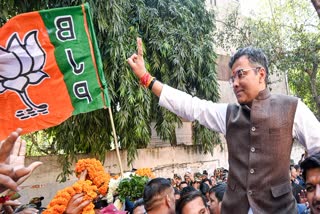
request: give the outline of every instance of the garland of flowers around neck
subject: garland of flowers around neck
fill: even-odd
[[[64,213],[69,202],[69,201],[75,194],[82,193],[84,194],[83,201],[88,200],[92,200],[96,198],[98,194],[105,195],[108,189],[108,185],[110,180],[110,175],[104,171],[102,164],[98,160],[94,159],[80,159],[76,165],[76,171],[78,178],[82,172],[87,169],[87,175],[85,180],[79,180],[74,184],[70,187],[68,187],[62,190],[58,191],[56,195],[49,204],[47,209],[42,214],[60,214]],[[94,214],[94,205],[92,202],[83,209],[82,214]]]

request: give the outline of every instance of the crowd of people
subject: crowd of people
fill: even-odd
[[[213,175],[209,176],[205,169],[201,174],[200,172],[194,173],[186,172],[183,177],[176,174],[174,174],[173,178],[168,178],[167,181],[163,178],[158,178],[147,185],[156,186],[158,187],[153,190],[156,192],[152,192],[152,188],[148,189],[149,193],[144,195],[144,198],[138,200],[137,204],[131,212],[136,214],[153,213],[160,213],[161,210],[168,210],[165,212],[161,212],[171,214],[171,213],[184,214],[201,213],[216,214],[220,214],[224,194],[227,188],[227,183],[228,169],[219,168],[215,170]],[[307,179],[306,172],[303,174],[299,164],[293,165],[295,164],[290,165],[289,172],[291,180],[292,190],[297,206],[298,213],[303,214],[310,213],[310,208],[312,208],[312,213],[320,213],[320,209],[317,207],[320,202],[320,195],[317,195],[315,191],[317,186],[319,189],[320,174],[320,153],[307,159],[301,164],[304,166],[311,166],[318,169],[318,174],[315,175],[319,180],[315,180],[310,189],[310,182],[306,184],[305,179]],[[151,206],[149,202],[154,200],[153,197],[157,198],[161,198],[159,195],[165,194],[170,196],[169,192],[164,193],[157,188],[167,189],[171,189],[173,193],[172,198],[174,197],[176,204],[175,209],[171,208],[167,202],[168,206],[164,209],[165,203],[161,206],[156,205]],[[143,203],[144,199],[148,202],[145,207]],[[307,181],[311,180],[310,179],[309,175]],[[316,207],[319,210],[315,210]],[[307,185],[309,189],[307,190]]]
[[[173,179],[156,178],[150,181],[146,186],[143,199],[138,200],[133,209],[132,213],[137,214],[152,213],[175,214],[221,214],[221,206],[224,202],[223,197],[228,186],[227,181],[217,177],[217,173],[209,177],[206,171],[202,173],[195,173],[193,177],[188,171],[184,176],[184,180],[180,176],[175,174]],[[298,214],[316,214],[320,213],[320,152],[308,157],[300,163],[295,165],[291,164],[288,170],[291,180],[286,182],[291,182],[292,188],[290,188],[295,198],[293,199],[296,205]],[[238,213],[236,209],[231,213]],[[175,200],[175,207],[173,202]]]
[[[161,212],[170,214],[175,213],[182,213],[186,214],[197,213],[213,213],[217,214],[220,213],[222,199],[227,187],[226,178],[228,170],[221,168],[215,170],[213,175],[209,176],[206,169],[202,173],[198,172],[196,173],[186,172],[183,178],[175,173],[173,178],[157,178],[149,182],[146,186],[143,201],[152,201],[152,198],[157,198],[162,194],[161,191],[154,192],[154,188],[147,189],[151,182],[153,187],[155,182],[164,189],[170,189],[173,194],[171,201],[174,200],[175,202],[172,207],[168,205],[166,208],[167,212]],[[164,209],[156,206],[150,206],[145,202],[145,210],[149,213],[158,213]],[[138,214],[142,214],[143,212],[133,210],[132,213]],[[146,191],[153,191],[153,194],[146,194]]]
[[[220,214],[224,195],[228,185],[228,170],[223,168],[217,168],[211,176],[207,171],[192,173],[188,171],[182,176],[174,173],[173,178],[154,178],[147,183],[144,189],[143,197],[133,202],[127,204],[126,210],[122,211],[117,210],[113,205],[109,205],[103,200],[99,200],[95,201],[95,212],[99,213],[102,208],[108,207],[104,213],[116,213],[151,214],[155,213],[172,214],[176,213],[179,214]],[[307,158],[299,164],[295,165],[290,165],[289,171],[293,194],[297,203],[298,213],[320,213],[320,152]],[[27,167],[24,166],[25,142],[21,141],[18,137],[20,129],[10,135],[6,140],[1,143],[0,152],[1,157],[0,172],[0,186],[2,193],[9,193],[9,190],[18,191],[21,183],[28,178],[34,169],[41,165],[42,163],[36,162]],[[2,213],[41,213],[42,208],[41,203],[42,197],[37,197],[32,199],[28,205],[19,206],[18,202],[11,200],[1,201]],[[81,213],[82,209],[86,202],[81,200],[81,194],[76,194],[70,202],[65,213]]]
[[[188,171],[182,176],[174,174],[172,178],[153,178],[145,185],[143,197],[133,202],[126,203],[125,210],[120,211],[115,208],[113,204],[109,204],[104,200],[95,200],[95,213],[116,213],[151,214],[155,213],[172,214],[220,214],[222,205],[224,201],[224,195],[228,187],[228,169],[221,168],[217,168],[211,176],[205,169],[201,172],[192,173]],[[298,214],[311,213],[320,213],[320,153],[310,156],[298,164],[289,166],[289,173],[291,180],[292,191],[297,205]],[[21,130],[17,130],[10,135],[6,140],[1,143],[0,152],[0,186],[2,194],[8,194],[11,190],[15,192],[19,191],[19,185],[29,177],[33,170],[43,163],[36,162],[27,167],[24,166],[25,142],[21,141],[18,137]],[[41,201],[44,197],[37,197],[32,199],[28,205],[21,206],[17,201],[9,199],[2,201],[0,205],[3,213],[18,213],[22,214],[35,213],[41,213],[45,208],[41,207]],[[88,201],[82,201],[82,194],[76,194],[70,201],[64,213],[71,214],[78,213],[82,213],[82,208],[87,205]],[[100,211],[104,208],[104,212]]]
[[[94,199],[95,213],[150,213],[191,213],[190,211],[197,213],[220,213],[222,199],[227,186],[228,169],[219,168],[214,171],[214,174],[210,176],[206,170],[202,172],[192,173],[188,171],[184,174],[183,179],[179,174],[174,174],[173,178],[155,178],[149,181],[144,188],[143,197],[133,202],[127,201],[124,211],[117,210],[113,204],[109,204],[102,198]],[[0,151],[0,187],[1,191],[0,198],[0,207],[1,213],[18,213],[23,214],[40,213],[45,210],[41,203],[44,197],[36,197],[31,199],[29,203],[23,205],[17,200],[19,197],[18,193],[19,187],[31,174],[36,168],[42,164],[41,162],[35,162],[26,168],[24,164],[26,143],[19,136],[22,129],[18,129],[5,140],[1,142]],[[74,194],[63,213],[70,214],[82,213],[82,209],[90,202],[83,199],[83,194]]]

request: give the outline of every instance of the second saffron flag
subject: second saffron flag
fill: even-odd
[[[50,127],[60,124],[72,115],[83,113],[110,106],[107,89],[107,85],[103,73],[101,59],[94,32],[88,3],[81,6],[53,9],[21,14],[9,20],[0,30],[0,104],[1,108],[0,115],[0,139],[4,139],[9,133],[20,126],[26,133]]]

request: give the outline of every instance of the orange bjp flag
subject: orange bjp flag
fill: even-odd
[[[107,89],[107,85],[103,73],[101,59],[94,32],[88,3],[80,6],[46,10],[21,14],[10,19],[0,30],[0,104],[1,108],[0,115],[0,139],[4,139],[9,133],[19,127],[23,128],[24,133],[40,130],[60,124],[72,115],[91,111],[101,108],[105,108],[110,106]]]

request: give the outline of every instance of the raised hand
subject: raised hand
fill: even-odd
[[[137,38],[137,50],[138,52],[133,54],[132,56],[127,59],[127,61],[130,66],[134,72],[136,76],[140,79],[147,71],[146,70],[144,61],[143,56],[143,51],[142,42],[141,38]]]
[[[135,53],[130,57],[127,60],[128,63],[137,77],[140,79],[140,83],[146,87],[149,87],[150,84],[150,88],[155,95],[159,97],[161,93],[163,88],[163,84],[148,74],[146,69],[145,66],[143,55],[143,49],[142,42],[141,38],[137,38],[137,54]],[[147,77],[148,82],[147,80],[143,77]]]
[[[18,128],[18,129],[10,134],[7,139],[1,142],[0,147],[0,193],[8,189],[10,189],[14,191],[18,191],[18,186],[26,180],[30,176],[34,169],[41,165],[43,162],[34,162],[26,168],[24,164],[25,160],[26,146],[26,142],[20,139],[19,136],[22,130],[22,129]]]
[[[305,189],[303,189],[303,191],[302,189],[300,193],[298,193],[300,203],[303,204],[303,203],[307,203],[307,193]]]

